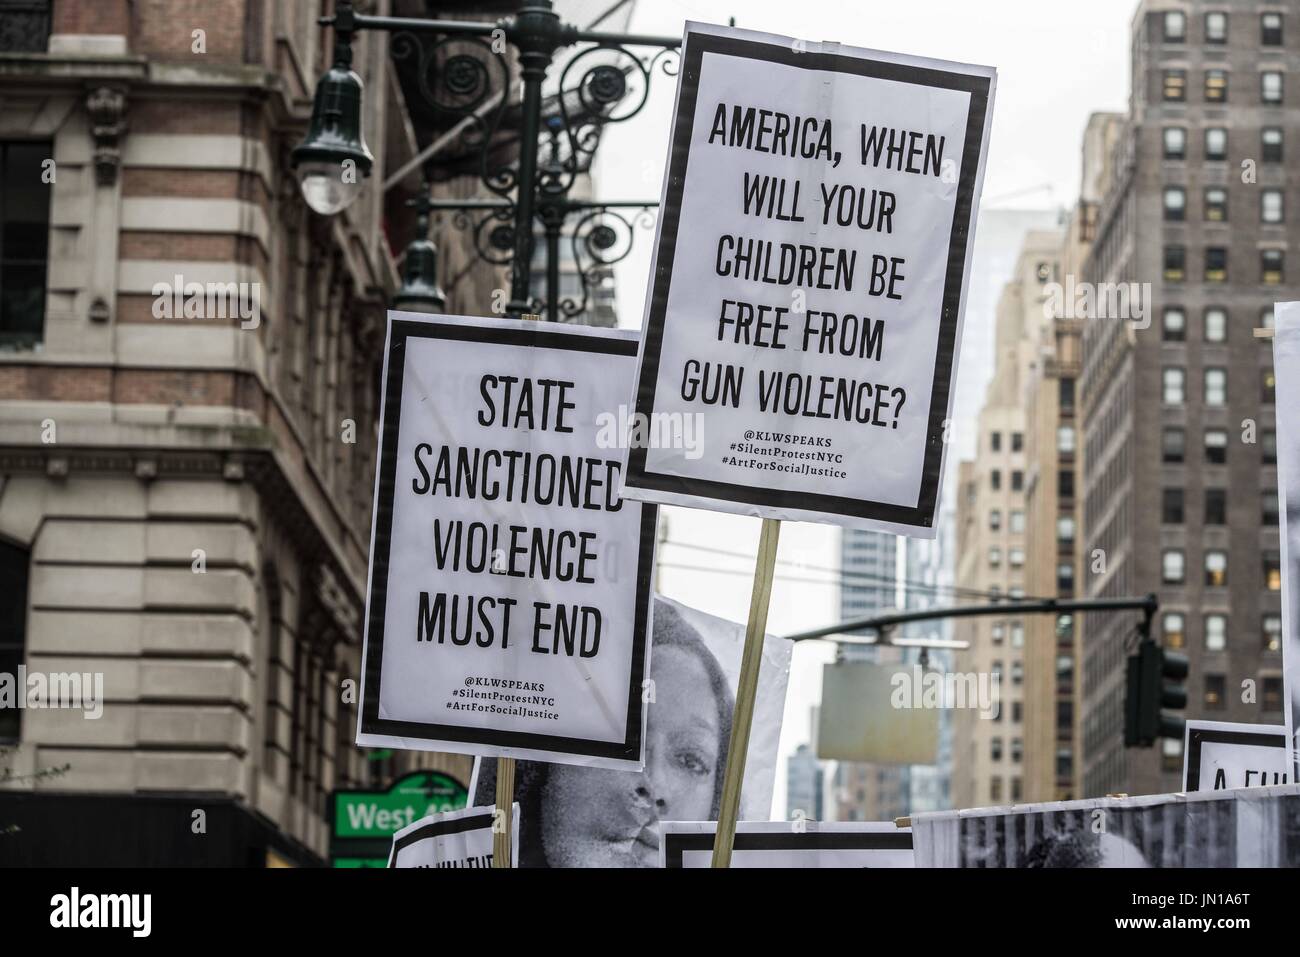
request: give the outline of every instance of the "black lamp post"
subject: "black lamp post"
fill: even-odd
[[[360,124],[361,80],[350,68],[352,36],[359,30],[376,29],[393,33],[392,57],[412,63],[420,99],[433,109],[466,122],[479,155],[479,177],[489,195],[477,199],[436,201],[423,197],[417,236],[405,253],[402,288],[394,302],[429,304],[442,297],[433,272],[437,252],[427,237],[429,211],[452,211],[458,227],[471,229],[479,258],[511,268],[509,314],[544,312],[549,320],[575,315],[586,307],[591,279],[630,252],[632,225],[648,221],[657,201],[574,201],[567,195],[578,175],[588,169],[604,125],[634,116],[646,103],[651,75],[658,68],[673,76],[680,38],[607,33],[562,23],[549,0],[526,0],[515,15],[494,23],[357,15],[350,0],[337,0],[334,16],[318,21],[335,29],[335,65],[320,79],[307,138],[291,154],[308,204],[324,215],[336,213],[354,199],[374,162],[363,141]],[[511,69],[505,46],[516,51],[523,94],[518,107],[518,158],[512,165],[495,160],[496,138],[508,106]],[[560,296],[558,260],[560,243],[566,223],[583,290],[581,301]],[[535,303],[530,292],[534,229],[541,229],[546,237],[547,289],[544,303]],[[561,75],[557,96],[543,98],[542,84],[558,50],[579,43],[588,45],[570,58]],[[550,140],[547,160],[539,169],[539,141],[544,129]],[[452,40],[467,46],[474,52],[448,54]],[[642,80],[639,96],[630,96],[629,76]],[[616,211],[622,207],[642,211],[630,219]],[[629,47],[659,48],[639,57]]]
[[[404,311],[434,313],[442,313],[445,308],[445,296],[437,281],[437,252],[435,244],[428,236],[430,211],[432,207],[426,182],[418,199],[409,202],[418,211],[416,237],[406,248],[402,268],[402,284],[393,299],[394,308]]]

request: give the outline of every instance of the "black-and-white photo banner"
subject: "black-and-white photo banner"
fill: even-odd
[[[1287,784],[1292,780],[1285,726],[1189,720],[1186,724],[1184,755],[1184,790],[1189,792]]]
[[[631,446],[624,482],[628,497],[782,519],[811,520],[932,538],[975,224],[991,117],[994,69],[688,22],[644,324],[635,409],[647,439]],[[694,442],[663,441],[687,433]]]
[[[489,868],[493,866],[494,826],[498,816],[496,807],[469,807],[457,810],[430,815],[414,822],[394,834],[389,860],[390,868]],[[512,867],[517,867],[519,812],[515,803],[511,817],[512,836],[511,845]]]
[[[445,751],[637,770],[643,766],[651,585],[656,509],[619,498],[621,462],[615,420],[635,368],[635,333],[500,319],[432,318],[392,312],[389,317],[357,744],[362,746]]]
[[[730,867],[736,868],[909,868],[914,866],[911,831],[887,822],[829,823],[810,821],[742,822],[737,825]],[[662,827],[661,866],[670,868],[711,867],[716,822],[666,822]]]

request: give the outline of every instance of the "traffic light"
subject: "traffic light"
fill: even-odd
[[[1162,708],[1182,710],[1187,705],[1187,693],[1182,681],[1187,677],[1189,669],[1187,656],[1165,650],[1151,640],[1145,640],[1139,645],[1138,652],[1127,659],[1125,726],[1125,743],[1127,747],[1149,747],[1159,738],[1175,738],[1181,740],[1184,735],[1184,720],[1181,716],[1164,714]]]

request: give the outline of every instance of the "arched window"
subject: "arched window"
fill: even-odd
[[[13,682],[17,692],[18,667],[24,663],[25,657],[30,556],[27,550],[15,544],[0,539],[0,593],[6,597],[0,605],[0,681]],[[22,710],[16,707],[0,708],[0,744],[17,742],[20,736]]]

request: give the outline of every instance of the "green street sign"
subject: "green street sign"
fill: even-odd
[[[453,777],[439,771],[418,771],[406,775],[396,781],[385,791],[339,790],[333,793],[332,836],[336,841],[390,839],[395,832],[427,815],[467,807],[468,789]],[[338,857],[348,856],[344,847],[340,845]]]

